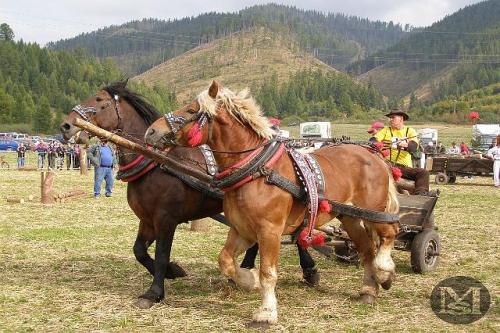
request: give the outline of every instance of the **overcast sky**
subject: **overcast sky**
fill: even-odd
[[[265,1],[261,0],[243,0],[239,1],[225,0],[210,1],[205,0],[73,0],[0,0],[0,23],[8,23],[14,31],[17,40],[21,38],[25,41],[36,42],[43,45],[47,42],[75,36],[83,32],[89,32],[105,26],[120,24],[133,20],[145,18],[171,19],[197,15],[208,12],[234,12],[249,6],[271,2],[289,5],[302,9],[312,9],[324,12],[341,13],[377,20],[398,22],[403,25],[407,23],[416,27],[427,26],[462,8],[467,5],[476,3],[482,0],[300,0]]]

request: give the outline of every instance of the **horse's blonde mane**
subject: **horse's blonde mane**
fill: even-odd
[[[200,106],[200,112],[204,112],[214,117],[220,107],[224,107],[229,113],[233,117],[240,123],[251,127],[260,137],[268,139],[272,137],[274,132],[271,128],[271,125],[266,117],[263,116],[260,108],[250,94],[247,88],[236,94],[227,88],[221,87],[219,90],[215,99],[209,96],[208,89],[202,92],[198,95],[197,100]]]

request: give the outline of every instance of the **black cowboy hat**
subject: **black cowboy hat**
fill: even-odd
[[[401,115],[405,121],[409,119],[409,118],[408,114],[400,109],[391,109],[389,113],[384,116],[389,117],[393,115]]]

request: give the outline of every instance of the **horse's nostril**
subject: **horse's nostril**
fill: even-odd
[[[66,131],[70,130],[71,127],[69,123],[64,123],[60,126],[60,130],[62,131]]]
[[[154,135],[155,131],[153,128],[150,128],[148,131],[147,135],[150,136]]]

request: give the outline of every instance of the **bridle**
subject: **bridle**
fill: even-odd
[[[212,127],[212,119],[207,113],[203,112],[199,112],[192,117],[187,119],[182,116],[178,116],[171,112],[164,115],[165,120],[167,124],[170,129],[170,132],[163,135],[159,140],[166,145],[181,146],[177,141],[176,134],[181,130],[188,124],[195,121],[198,124],[200,132],[204,126],[208,121],[209,127],[208,141],[211,137]]]
[[[93,119],[98,111],[96,107],[91,106],[87,107],[78,104],[71,110],[76,113],[83,119],[88,122],[92,122]],[[118,122],[115,132],[121,131],[122,117],[119,108],[119,95],[115,94],[113,98],[114,108],[117,116]],[[111,102],[107,102],[109,103],[105,107],[106,110],[110,106]]]

